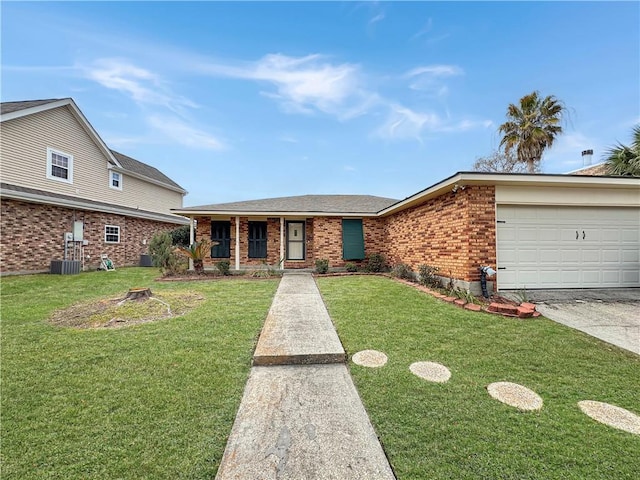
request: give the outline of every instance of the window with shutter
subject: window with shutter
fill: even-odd
[[[343,231],[343,260],[361,260],[365,258],[365,254],[363,228],[362,219],[343,219],[342,223]]]

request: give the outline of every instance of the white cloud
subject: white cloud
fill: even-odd
[[[370,105],[371,95],[362,88],[358,65],[348,63],[334,64],[327,61],[324,56],[316,54],[299,57],[291,57],[281,54],[268,54],[257,61],[240,65],[209,64],[199,67],[209,74],[267,82],[275,86],[275,91],[261,92],[264,96],[278,100],[284,109],[290,113],[312,113],[317,111],[342,117],[346,115],[350,118],[362,113]]]
[[[449,92],[448,86],[444,84],[444,79],[450,77],[464,75],[463,69],[455,65],[449,65],[437,64],[417,67],[405,73],[403,77],[411,80],[409,87],[413,90],[426,92],[441,98],[446,96]]]
[[[372,25],[383,20],[385,17],[385,15],[383,13],[379,13],[369,20],[369,25]]]
[[[452,76],[461,75],[465,72],[461,68],[455,65],[449,65],[435,64],[437,65],[432,65],[417,67],[407,72],[405,76],[410,78],[416,76],[427,75],[433,77],[445,77]]]
[[[436,114],[420,113],[403,106],[396,104],[389,104],[389,114],[385,123],[376,132],[379,137],[386,139],[414,139],[421,141],[422,128],[429,127],[433,128],[439,126],[441,122]]]
[[[152,115],[147,118],[147,122],[155,129],[163,134],[167,138],[177,143],[191,148],[213,150],[222,150],[226,148],[225,144],[219,139],[208,133],[193,127],[177,118],[157,115]]]
[[[181,96],[173,94],[158,75],[150,71],[132,64],[124,59],[104,58],[96,61],[91,65],[84,68],[86,76],[107,88],[120,91],[128,95],[137,103],[162,106],[178,113],[184,107],[197,108],[196,104]]]

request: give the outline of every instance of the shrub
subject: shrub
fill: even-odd
[[[367,256],[367,263],[365,267],[365,271],[372,273],[382,272],[387,270],[388,266],[387,267],[386,259],[383,254],[375,253]]]
[[[411,268],[405,264],[401,263],[396,265],[392,268],[391,275],[395,277],[411,281],[415,281],[415,275]]]
[[[329,266],[329,260],[327,259],[319,259],[315,261],[316,271],[319,274],[325,274],[328,272]]]
[[[211,242],[207,240],[203,240],[186,247],[179,246],[175,247],[177,253],[186,257],[193,261],[194,270],[199,274],[204,274],[204,267],[203,262],[210,250],[211,246]]]
[[[358,268],[357,265],[351,262],[347,262],[345,265],[345,268],[347,272],[357,272]]]
[[[190,225],[186,225],[175,229],[170,232],[169,233],[171,237],[173,246],[177,246],[188,247],[190,244]]]
[[[180,261],[174,250],[171,235],[167,232],[162,232],[154,235],[149,244],[149,254],[151,255],[154,266],[158,267],[164,275],[171,275],[180,273],[186,269],[183,262]]]
[[[215,264],[217,269],[222,275],[226,276],[230,275],[230,262],[226,260],[221,260],[223,261],[220,261]]]
[[[418,267],[419,279],[419,283],[423,285],[428,287],[432,287],[436,288],[441,286],[440,279],[436,276],[439,270],[438,267],[435,267],[427,265],[421,265]]]

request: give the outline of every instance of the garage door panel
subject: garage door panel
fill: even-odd
[[[637,228],[623,228],[620,234],[621,239],[623,243],[627,243],[640,244],[640,233]]]
[[[591,264],[601,264],[601,251],[598,249],[589,248],[591,249],[583,249],[581,252],[581,259],[582,263]]]
[[[622,262],[626,264],[627,263],[636,263],[640,262],[640,250],[636,248],[631,247],[631,248],[627,247],[622,249]]]
[[[617,264],[621,262],[621,257],[620,253],[621,253],[619,248],[612,249],[610,248],[603,248],[601,252],[601,260],[603,264],[613,263]]]
[[[499,205],[497,212],[499,221],[497,228],[498,284],[500,288],[570,288],[591,287],[640,286],[640,208],[592,207],[575,207],[507,206]]]
[[[623,286],[637,286],[640,282],[640,272],[637,270],[623,270],[621,273],[622,281]]]

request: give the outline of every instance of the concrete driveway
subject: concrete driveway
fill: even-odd
[[[612,344],[640,355],[640,288],[618,288],[614,289],[583,289],[537,290],[527,291],[528,300],[536,304],[539,312],[547,318],[576,329]]]

